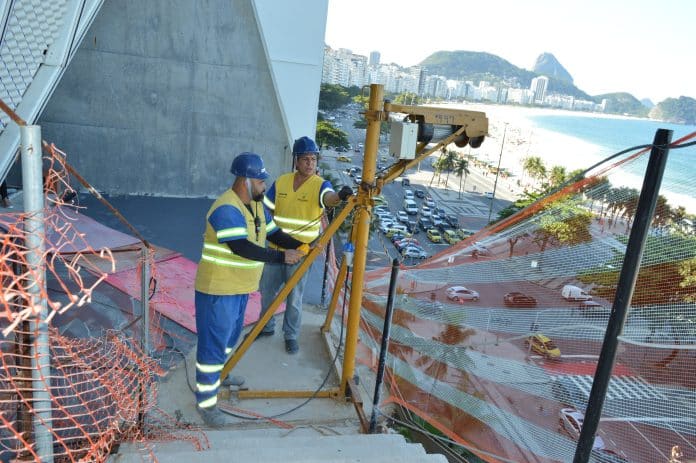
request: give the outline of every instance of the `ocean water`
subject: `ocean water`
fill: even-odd
[[[563,113],[558,115],[531,115],[527,118],[536,127],[578,139],[597,147],[597,160],[634,146],[651,144],[656,132],[660,128],[673,130],[673,142],[696,131],[696,125],[682,125],[642,119],[594,117],[584,115],[576,116]],[[663,180],[662,190],[672,203],[686,206],[692,213],[696,211],[696,146],[670,150]],[[640,185],[648,156],[644,156],[645,160],[632,166],[630,172],[624,172],[627,184],[635,187]],[[695,137],[688,141],[696,141]]]
[[[656,121],[640,119],[595,117],[561,114],[557,115],[533,115],[528,117],[537,127],[581,139],[615,152],[634,146],[652,143],[657,130],[662,128],[673,130],[672,140],[676,141],[681,137],[696,131],[696,126],[673,124]]]

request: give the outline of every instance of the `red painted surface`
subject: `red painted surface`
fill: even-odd
[[[182,256],[178,255],[155,263],[154,275],[157,281],[155,294],[152,298],[153,308],[159,313],[174,321],[180,325],[195,333],[194,282],[197,264]],[[140,301],[140,277],[137,269],[129,269],[111,274],[107,277],[106,282]],[[250,295],[244,320],[245,326],[255,323],[259,319],[260,309],[260,295],[257,291]],[[282,312],[286,308],[283,302],[278,312]]]

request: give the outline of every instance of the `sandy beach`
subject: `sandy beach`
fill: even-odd
[[[447,107],[485,112],[489,121],[489,135],[479,149],[448,147],[464,154],[469,154],[496,167],[500,157],[500,166],[513,173],[511,177],[499,180],[499,186],[514,196],[520,193],[527,187],[534,187],[533,180],[526,175],[522,168],[523,160],[530,156],[539,156],[544,162],[548,171],[555,166],[564,166],[568,172],[578,169],[586,169],[614,154],[603,147],[577,138],[540,128],[533,123],[532,116],[547,115],[569,115],[575,117],[585,117],[615,119],[636,119],[632,117],[541,108],[529,108],[498,105],[468,104],[446,104]],[[696,200],[690,190],[681,185],[672,187],[666,186],[663,194],[667,197],[674,206],[684,206],[689,211],[696,211]],[[625,186],[640,189],[642,182],[642,170],[632,172],[628,169],[614,169],[609,180],[616,186]],[[485,170],[470,166],[478,175],[485,176]]]
[[[471,105],[455,105],[459,108],[485,112],[489,120],[489,135],[480,148],[470,152],[481,160],[497,165],[499,158],[501,167],[513,173],[518,178],[524,178],[522,167],[523,159],[530,156],[540,156],[549,170],[555,166],[563,166],[569,171],[589,167],[610,153],[603,152],[603,148],[583,140],[536,127],[529,116],[538,115],[550,115],[567,114],[575,116],[602,117],[598,114],[538,108],[526,108],[495,105]],[[464,148],[463,152],[468,152],[469,148]],[[505,138],[503,145],[503,134]]]

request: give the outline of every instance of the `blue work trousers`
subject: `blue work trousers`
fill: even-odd
[[[206,408],[217,404],[217,394],[220,384],[220,374],[228,357],[231,353],[242,331],[244,316],[248,299],[248,294],[233,295],[212,295],[195,291],[195,314],[197,334],[196,377],[196,398],[198,406]]]
[[[262,306],[261,316],[267,312],[269,306],[277,294],[300,265],[302,261],[292,265],[282,264],[265,264],[260,283],[261,300]],[[310,271],[309,268],[295,287],[290,292],[286,300],[286,308],[283,319],[283,331],[285,340],[297,340],[301,331],[302,307],[303,295],[305,284]],[[268,332],[275,330],[275,318],[271,318],[263,331]]]

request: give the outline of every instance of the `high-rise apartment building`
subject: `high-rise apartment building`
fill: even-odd
[[[544,100],[548,86],[549,79],[544,76],[540,76],[532,79],[530,88],[534,93],[534,103],[539,104],[543,104]]]
[[[380,64],[380,53],[377,51],[372,51],[370,54],[369,59],[369,63],[367,63],[371,66],[376,66]]]

